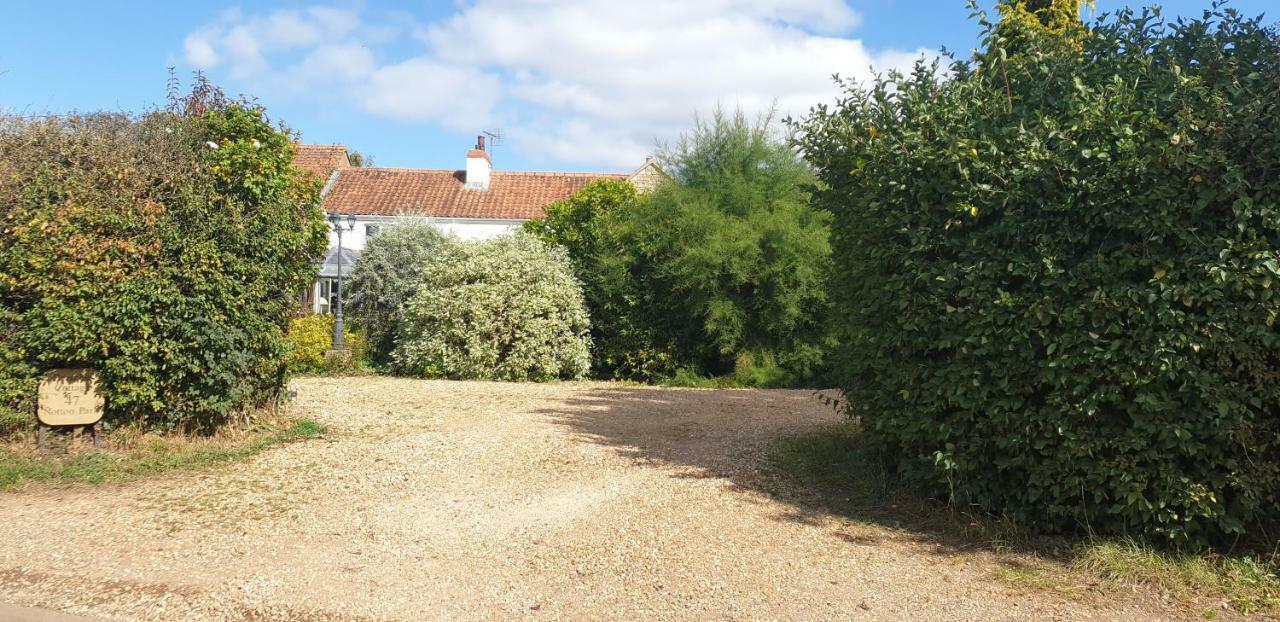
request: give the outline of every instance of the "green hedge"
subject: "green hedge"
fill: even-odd
[[[36,370],[26,362],[26,353],[19,338],[21,316],[12,311],[0,306],[0,437],[33,428],[35,424],[34,414],[34,399],[37,385]]]
[[[115,423],[130,421],[161,427],[213,425],[272,394],[283,376],[284,327],[297,304],[296,292],[309,282],[326,241],[326,228],[318,203],[318,184],[301,178],[292,166],[292,137],[271,125],[259,107],[228,101],[202,82],[195,95],[169,109],[136,117],[102,114],[30,121],[6,118],[0,125],[0,312],[11,319],[0,337],[22,360],[0,359],[0,400],[9,401],[6,376],[28,377],[39,368],[85,365],[100,370],[107,394],[109,419]]]
[[[1228,11],[1206,14],[1206,19],[1166,25],[1148,13],[1121,11],[1070,43],[1020,31],[1017,53],[1005,49],[997,28],[988,29],[990,50],[946,70],[921,64],[909,75],[890,75],[863,89],[850,83],[839,105],[819,108],[794,128],[824,184],[817,201],[834,215],[835,294],[843,344],[839,369],[851,413],[863,419],[869,437],[905,477],[955,501],[1015,517],[1043,530],[1129,533],[1180,544],[1223,541],[1280,519],[1280,364],[1275,323],[1280,304],[1280,70],[1280,42],[1275,31]]]

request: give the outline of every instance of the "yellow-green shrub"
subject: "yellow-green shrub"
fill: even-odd
[[[363,357],[367,348],[363,334],[357,331],[353,331],[349,325],[344,326],[344,338],[349,351],[349,355],[345,364],[337,359],[328,359],[325,354],[331,349],[334,326],[334,316],[326,314],[315,314],[296,318],[290,322],[287,338],[289,346],[286,358],[286,364],[290,373],[328,373],[348,370],[351,364],[360,361]]]

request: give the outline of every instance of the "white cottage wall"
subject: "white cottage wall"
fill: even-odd
[[[377,216],[357,216],[354,228],[343,232],[342,241],[343,248],[358,253],[365,248],[371,232],[375,235],[382,228],[393,227],[407,219],[423,220],[466,241],[484,240],[515,233],[526,220],[515,219],[490,219],[440,218],[407,216],[399,217]],[[309,308],[312,313],[328,312],[327,291],[333,289],[332,279],[322,276],[312,284],[305,308]],[[336,249],[338,241],[336,233],[330,223],[329,238],[329,251]]]
[[[513,233],[526,221],[513,219],[479,219],[415,217],[357,216],[355,229],[343,232],[342,239],[344,249],[361,251],[365,248],[371,230],[376,236],[376,231],[410,218],[425,221],[436,226],[446,233],[452,233],[464,240],[483,240]],[[330,225],[329,240],[329,248],[337,247],[337,235]]]

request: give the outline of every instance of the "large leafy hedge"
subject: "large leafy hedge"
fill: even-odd
[[[24,429],[34,426],[35,422],[31,415],[33,411],[37,382],[37,370],[27,362],[27,356],[20,337],[21,315],[0,304],[0,436],[16,429]]]
[[[212,425],[274,393],[283,375],[284,327],[297,302],[295,294],[313,275],[313,263],[326,244],[325,224],[318,206],[318,184],[301,179],[291,164],[294,149],[289,135],[269,124],[261,108],[226,100],[202,83],[203,90],[168,110],[134,117],[106,114],[29,121],[6,117],[0,129],[0,313],[6,320],[0,387],[18,386],[26,391],[16,400],[3,388],[0,395],[21,408],[30,407],[30,378],[41,368],[88,365],[101,371],[107,393],[108,417],[113,423],[136,422],[163,427]]]
[[[1177,543],[1214,542],[1280,519],[1280,366],[1275,322],[1280,303],[1280,44],[1275,31],[1229,11],[1207,13],[1204,19],[1167,24],[1149,12],[1121,11],[1070,41],[1021,28],[1015,54],[998,28],[989,25],[988,51],[947,71],[921,63],[910,75],[890,75],[863,89],[850,83],[837,106],[816,108],[797,128],[805,152],[826,185],[816,200],[834,215],[837,313],[843,340],[840,373],[850,411],[864,421],[868,436],[905,476],[957,501],[1020,518],[1042,529],[1140,534]]]
[[[483,241],[442,244],[425,260],[415,295],[407,304],[393,361],[395,370],[408,375],[465,379],[489,379],[518,381],[581,378],[588,372],[590,361],[589,321],[580,283],[574,278],[565,250],[547,245],[533,237],[522,233]]]

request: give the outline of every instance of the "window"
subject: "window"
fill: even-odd
[[[319,278],[316,284],[316,291],[314,311],[317,313],[331,313],[336,302],[335,298],[337,291],[337,278]]]
[[[365,233],[366,239],[371,238],[377,234],[380,230],[380,225],[374,224],[366,224],[365,227]]]

